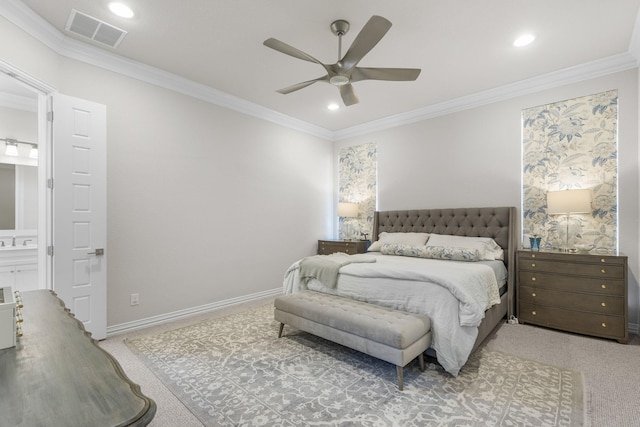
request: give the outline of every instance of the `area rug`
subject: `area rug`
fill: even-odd
[[[584,423],[583,381],[582,374],[522,359],[508,354],[481,349],[472,355],[458,377],[453,377],[436,364],[428,364],[425,372],[420,371],[415,360],[404,369],[404,392],[397,389],[396,366],[286,326],[284,338],[277,339],[279,323],[273,320],[273,306],[269,304],[253,310],[215,319],[206,320],[190,326],[130,340],[126,343],[202,423],[208,426],[531,426],[578,426]]]

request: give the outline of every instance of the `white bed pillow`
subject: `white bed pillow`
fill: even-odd
[[[398,233],[381,232],[378,239],[369,246],[368,251],[372,252],[375,251],[379,252],[381,249],[383,244],[387,243],[392,244],[401,244],[411,246],[424,246],[429,237],[429,233],[407,232],[397,232]]]
[[[492,238],[482,237],[473,237],[446,235],[431,234],[427,243],[426,246],[431,246],[450,247],[472,249],[477,249],[479,252],[481,260],[504,260],[504,254],[503,250]]]

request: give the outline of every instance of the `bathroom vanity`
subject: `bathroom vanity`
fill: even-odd
[[[13,289],[19,291],[26,291],[38,289],[38,269],[37,246],[30,244],[24,245],[21,239],[15,247],[11,245],[12,241],[5,238],[5,246],[0,246],[0,283],[4,286],[9,286]]]

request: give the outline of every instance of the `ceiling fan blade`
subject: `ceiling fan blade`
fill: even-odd
[[[325,66],[315,58],[298,49],[291,46],[285,43],[273,38],[269,38],[263,42],[264,45],[280,52],[291,56],[300,59],[319,64]]]
[[[358,104],[359,100],[355,94],[352,84],[346,84],[339,87],[341,96],[346,107],[354,104]]]
[[[391,22],[381,16],[373,15],[365,25],[357,36],[347,52],[344,56],[341,62],[346,69],[349,69],[353,67],[377,44],[392,26]]]
[[[304,88],[318,81],[327,81],[328,79],[328,75],[321,77],[311,80],[299,83],[277,90],[277,92],[283,94],[287,94]]]
[[[351,74],[351,82],[366,80],[404,81],[415,81],[421,72],[421,69],[409,68],[368,68],[356,67]]]

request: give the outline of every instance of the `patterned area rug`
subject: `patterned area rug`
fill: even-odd
[[[273,305],[267,305],[261,308],[217,319],[206,320],[191,326],[131,340],[126,343],[186,406],[207,426],[306,426],[310,425],[353,426],[578,426],[584,423],[582,374],[495,352],[481,350],[474,353],[457,378],[453,377],[434,364],[427,364],[426,372],[420,372],[415,360],[404,369],[404,392],[397,389],[396,369],[393,365],[286,326],[284,338],[277,339],[279,323],[273,320]]]

